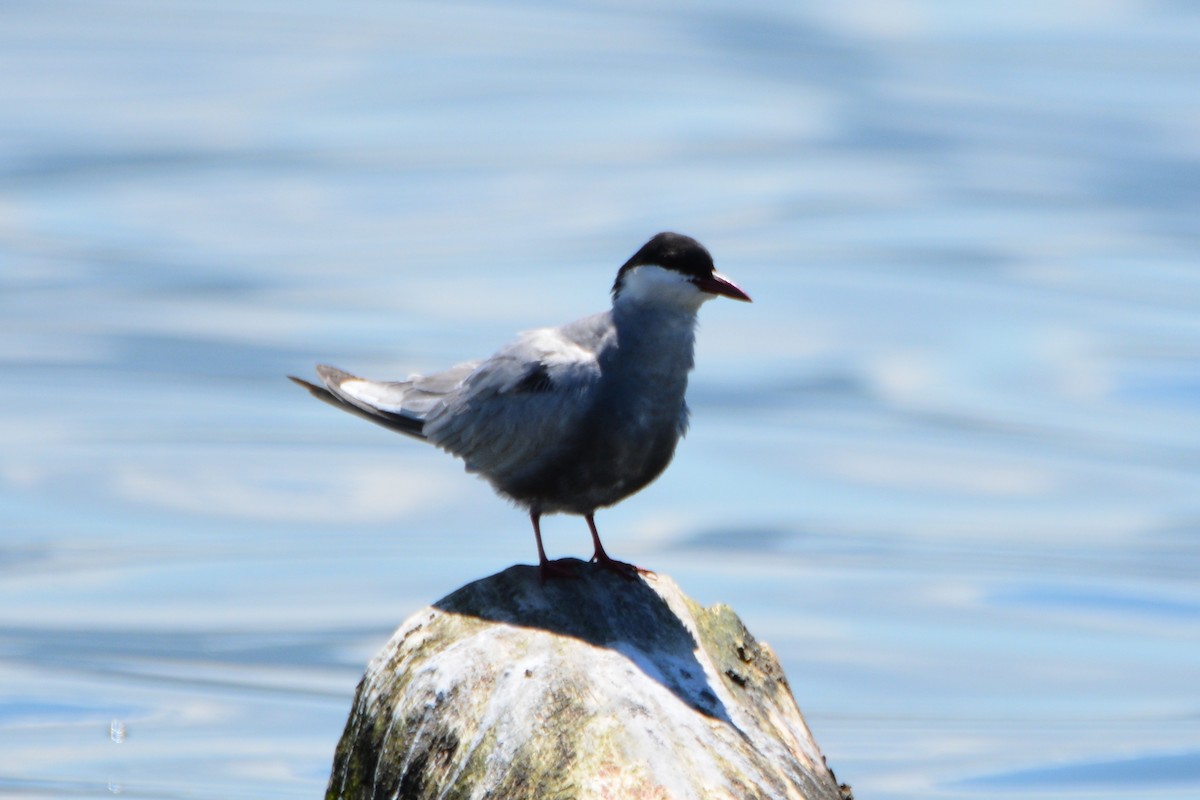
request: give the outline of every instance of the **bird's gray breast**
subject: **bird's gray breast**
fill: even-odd
[[[639,490],[658,477],[671,461],[681,432],[680,419],[684,412],[681,396],[676,402],[660,402],[655,405],[639,401],[631,402],[629,397],[609,398],[601,396],[597,406],[567,443],[551,456],[523,474],[508,476],[496,485],[501,491],[519,501],[543,512],[563,511],[584,514],[612,504]]]
[[[548,512],[561,511],[584,514],[615,503],[652,482],[669,465],[686,424],[687,412],[685,400],[688,373],[692,365],[692,328],[681,326],[681,330],[654,329],[655,336],[619,335],[614,346],[599,354],[601,379],[589,409],[568,439],[522,474],[514,474],[494,483],[503,493],[537,510]]]

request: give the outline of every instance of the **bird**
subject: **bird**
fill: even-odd
[[[689,410],[685,397],[689,373],[693,370],[697,311],[707,301],[720,296],[750,303],[750,296],[716,268],[709,251],[691,236],[665,231],[653,236],[620,267],[611,290],[611,309],[559,326],[526,331],[488,358],[459,364],[443,371],[396,381],[369,381],[327,364],[315,366],[321,384],[287,376],[320,400],[392,430],[425,441],[463,460],[467,472],[484,477],[498,494],[527,510],[535,535],[541,580],[575,575],[567,560],[552,561],[546,557],[540,526],[541,516],[560,512],[584,517],[595,548],[590,562],[630,578],[647,571],[607,555],[593,519],[596,511],[613,505],[648,485],[666,469],[688,427]]]

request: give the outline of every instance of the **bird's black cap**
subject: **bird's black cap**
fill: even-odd
[[[614,296],[619,292],[624,275],[630,270],[639,266],[652,265],[675,271],[688,276],[700,278],[712,275],[715,269],[713,260],[709,252],[698,241],[686,235],[670,232],[662,232],[655,235],[644,245],[620,268],[612,290]]]

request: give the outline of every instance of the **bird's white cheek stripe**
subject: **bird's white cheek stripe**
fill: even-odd
[[[652,265],[646,265],[632,269],[625,275],[619,298],[635,301],[653,301],[661,303],[671,302],[686,307],[696,306],[708,298],[685,276],[675,271]]]

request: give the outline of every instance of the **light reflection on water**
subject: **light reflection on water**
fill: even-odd
[[[0,386],[0,794],[18,796],[297,797],[320,793],[360,670],[403,617],[467,581],[533,557],[527,522],[449,460],[311,403],[281,378],[324,360],[377,376],[436,368],[488,352],[518,329],[564,321],[603,307],[614,268],[653,231],[670,227],[697,235],[757,302],[706,306],[693,391],[694,429],[662,481],[598,519],[612,552],[670,574],[701,602],[729,602],[778,653],[830,764],[865,797],[1194,797],[1200,787],[1198,529],[1200,525],[1200,324],[1197,18],[1184,5],[1035,3],[941,7],[861,3],[543,7],[211,4],[77,3],[70,14],[28,5],[0,10],[0,358],[7,378]],[[580,555],[588,542],[580,520],[554,517],[545,526],[550,550]]]

